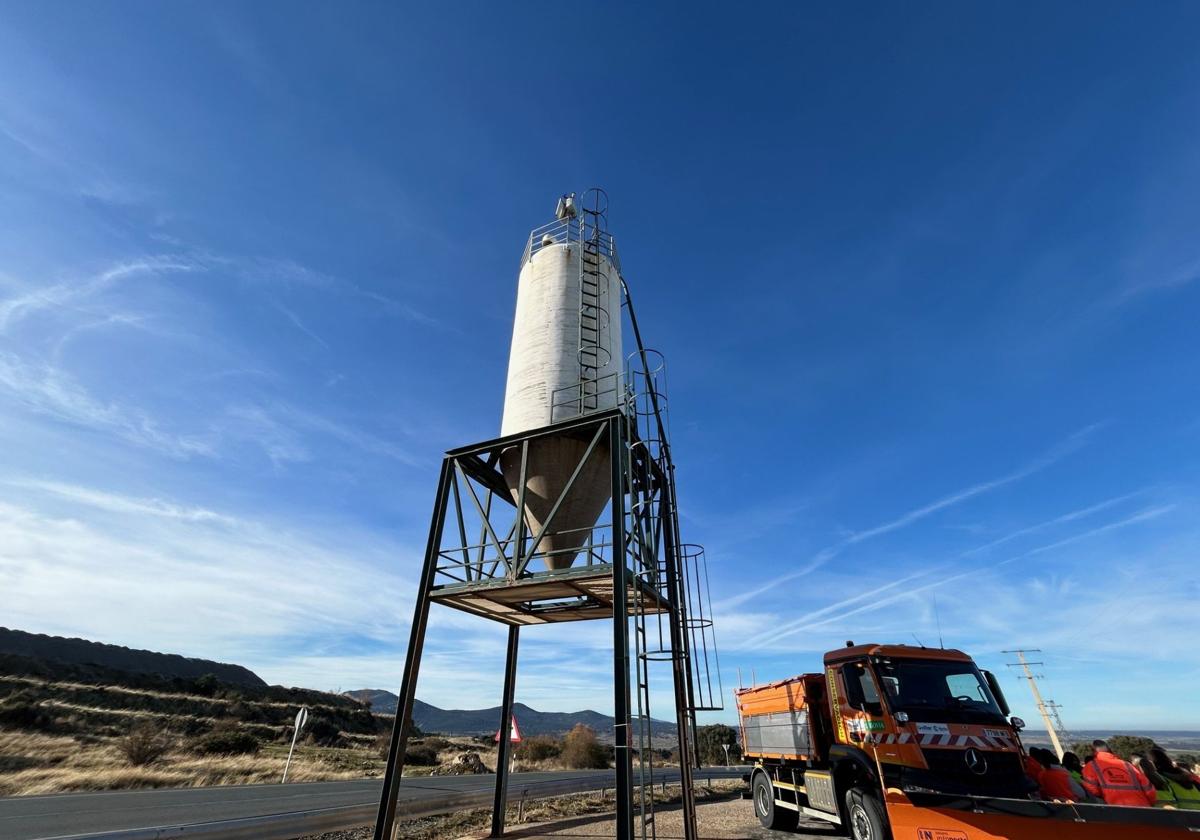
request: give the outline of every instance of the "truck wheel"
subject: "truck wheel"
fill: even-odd
[[[755,812],[764,828],[778,830],[795,830],[798,824],[798,812],[776,806],[773,787],[766,774],[760,772],[755,774],[752,787]]]
[[[891,840],[892,836],[887,820],[886,813],[878,795],[873,792],[859,788],[852,788],[845,794],[846,816],[846,825],[851,840]]]

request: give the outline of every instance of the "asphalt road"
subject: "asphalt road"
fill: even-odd
[[[97,832],[196,823],[216,820],[271,815],[304,810],[378,804],[381,790],[381,779],[330,782],[76,793],[0,798],[0,837],[4,840],[35,840]],[[400,789],[399,801],[493,791],[494,775],[435,777],[405,777]],[[612,770],[513,774],[509,785],[569,779],[612,779]]]

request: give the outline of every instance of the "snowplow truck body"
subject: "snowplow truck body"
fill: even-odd
[[[841,824],[868,817],[857,811],[883,810],[883,802],[869,801],[887,787],[908,793],[1024,798],[1036,786],[1024,775],[1024,755],[1017,732],[1007,718],[1008,707],[993,676],[979,670],[969,655],[956,650],[870,644],[850,646],[826,653],[822,671],[736,691],[744,755],[757,762],[754,774],[765,778],[751,795],[773,796],[779,827],[786,827],[793,814],[803,813]],[[767,804],[756,801],[760,819]]]

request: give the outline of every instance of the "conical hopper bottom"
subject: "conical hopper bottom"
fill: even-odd
[[[569,568],[587,539],[589,533],[609,501],[611,480],[608,443],[599,441],[583,467],[570,492],[560,506],[538,548],[538,553],[551,555],[544,558],[548,570]],[[589,441],[566,437],[554,437],[529,440],[526,472],[525,521],[531,536],[536,536],[588,448]],[[515,446],[503,451],[500,460],[501,470],[515,503],[520,493],[521,447]]]

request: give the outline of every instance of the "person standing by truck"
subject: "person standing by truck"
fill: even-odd
[[[1177,765],[1163,749],[1157,746],[1150,749],[1147,759],[1167,788],[1174,800],[1175,807],[1186,810],[1200,810],[1200,786],[1188,772]]]
[[[1083,770],[1082,786],[1089,795],[1103,800],[1106,804],[1136,807],[1153,807],[1157,798],[1156,790],[1144,774],[1129,762],[1122,759],[1112,753],[1107,742],[1098,739],[1093,742],[1093,759],[1086,764]]]
[[[1078,755],[1070,751],[1066,751],[1062,757],[1062,765],[1076,782],[1081,783],[1083,767]]]
[[[1035,747],[1028,751],[1042,767],[1037,779],[1039,786],[1039,792],[1043,799],[1076,802],[1086,800],[1086,794],[1082,787],[1060,763],[1054,753],[1047,749]]]
[[[1131,763],[1137,768],[1142,771],[1156,790],[1155,808],[1177,807],[1177,801],[1171,786],[1158,772],[1152,760],[1146,756],[1135,754],[1131,757]]]

